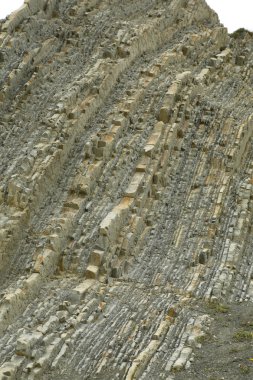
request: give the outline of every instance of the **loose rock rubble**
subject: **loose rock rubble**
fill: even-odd
[[[252,222],[253,160],[252,138],[253,130],[253,59],[252,36],[245,31],[235,38],[220,24],[217,16],[203,0],[149,0],[120,2],[115,0],[26,0],[22,7],[0,23],[0,266],[0,379],[32,380],[37,379],[128,379],[172,379],[174,373],[190,366],[202,337],[208,331],[212,317],[190,306],[200,300],[207,302],[253,302]]]

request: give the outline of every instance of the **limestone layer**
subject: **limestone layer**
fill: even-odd
[[[252,73],[253,59],[252,36],[244,30],[231,37],[204,0],[63,0],[26,0],[24,6],[0,24],[0,344],[0,380],[70,380],[146,380],[173,379],[173,372],[189,367],[195,350],[211,322],[210,317],[192,308],[199,302],[253,302],[252,218],[253,206],[253,77]]]

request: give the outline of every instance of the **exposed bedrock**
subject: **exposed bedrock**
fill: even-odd
[[[253,214],[253,77],[252,73],[253,61],[252,35],[246,31],[231,37],[204,0],[123,0],[25,0],[24,6],[0,23],[0,334],[0,380],[62,379],[147,380],[172,379],[175,372],[189,367],[202,336],[208,331],[212,318],[192,306],[200,302],[253,302],[252,218]]]

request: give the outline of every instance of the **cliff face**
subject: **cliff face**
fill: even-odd
[[[252,265],[252,251],[253,151],[252,147],[253,117],[252,67],[253,61],[252,36],[245,31],[232,38],[219,23],[217,15],[201,0],[141,0],[82,0],[27,0],[22,8],[0,24],[0,236],[0,379],[72,379],[120,379],[171,379],[174,371],[188,367],[196,348],[211,322],[209,313],[195,307],[199,303],[245,303],[253,300]]]

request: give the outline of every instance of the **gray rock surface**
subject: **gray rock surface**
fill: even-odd
[[[251,303],[253,299],[252,250],[253,151],[252,146],[253,122],[253,60],[252,35],[246,31],[230,36],[204,0],[143,0],[139,1],[93,0],[26,0],[24,6],[0,24],[0,379],[112,380],[117,379],[173,380],[175,372],[189,368],[213,319],[208,310],[193,308],[199,301],[208,303]]]

